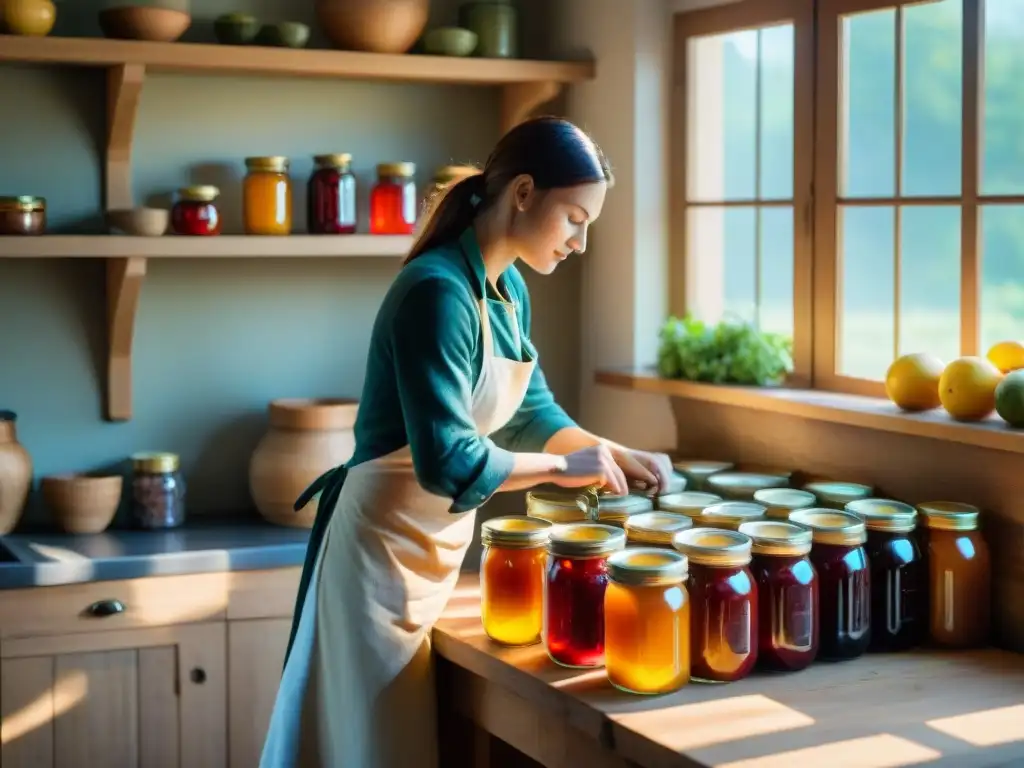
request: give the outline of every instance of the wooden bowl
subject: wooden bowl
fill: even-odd
[[[102,532],[110,525],[116,513],[121,498],[123,479],[120,475],[98,476],[79,474],[45,476],[41,481],[41,490],[44,501],[50,511],[57,526],[68,534],[89,534]]]
[[[170,217],[170,212],[165,209],[141,207],[130,209],[121,209],[108,211],[106,215],[108,226],[127,235],[155,237],[164,235],[168,229]]]
[[[347,50],[399,54],[408,52],[416,42],[428,22],[429,0],[317,0],[315,5],[320,27],[336,47]]]
[[[109,38],[139,40],[161,42],[173,42],[178,40],[191,25],[191,16],[185,12],[171,9],[146,6],[126,6],[105,9],[99,13],[99,22],[104,35]]]

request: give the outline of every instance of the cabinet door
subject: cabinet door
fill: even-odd
[[[228,622],[228,666],[230,767],[235,768],[251,768],[258,765],[282,673],[284,658],[291,626],[291,619],[232,620]]]
[[[10,640],[0,646],[0,743],[0,762],[4,768],[222,768],[226,763],[226,695],[225,624],[215,623]]]

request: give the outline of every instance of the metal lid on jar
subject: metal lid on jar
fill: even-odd
[[[699,492],[687,491],[680,493],[663,496],[658,498],[658,506],[660,510],[682,514],[692,518],[699,517],[705,508],[723,502],[722,497],[714,494]]]
[[[634,495],[618,496],[596,493],[576,493],[534,492],[527,493],[527,514],[532,517],[537,517],[558,524],[585,521],[590,520],[590,509],[596,499],[599,521],[623,524],[631,515],[653,511],[653,501],[647,497]]]
[[[790,512],[798,509],[814,507],[817,503],[815,495],[807,491],[789,488],[768,488],[759,490],[754,493],[754,501],[766,506],[766,516],[788,519]]]
[[[710,476],[706,481],[709,488],[723,496],[735,498],[752,498],[755,492],[762,489],[784,487],[789,483],[787,476],[767,474],[729,471],[716,473]]]
[[[814,494],[821,501],[845,505],[852,501],[869,497],[875,492],[871,486],[861,484],[837,481],[818,481],[804,485],[804,490]]]
[[[548,521],[538,518],[533,518],[520,515],[511,515],[489,519],[481,524],[481,542],[486,546],[492,545],[501,547],[527,549],[543,546],[547,541],[553,524]]]
[[[652,545],[672,546],[673,537],[677,532],[691,528],[693,524],[692,518],[679,514],[670,513],[662,511],[654,511],[631,516],[624,524],[629,543]]]
[[[218,187],[210,185],[196,185],[178,189],[178,194],[182,199],[197,202],[212,202],[220,195],[220,191]]]
[[[133,454],[131,458],[134,471],[146,473],[168,473],[178,471],[180,464],[180,459],[177,454],[161,452],[146,452]]]
[[[686,490],[688,483],[687,476],[675,470],[671,475],[667,486],[658,492],[657,499],[668,495],[681,493]]]
[[[706,507],[701,513],[699,519],[700,524],[709,527],[720,527],[736,528],[743,523],[761,519],[765,516],[766,509],[764,505],[753,502],[723,502]]]
[[[0,212],[9,212],[28,213],[46,210],[46,201],[44,197],[28,196],[14,196],[12,197],[0,197]]]
[[[976,530],[979,526],[980,508],[965,503],[942,501],[919,503],[917,509],[923,517],[922,521],[925,527],[930,529],[956,531],[965,531]]]
[[[674,468],[679,472],[688,477],[699,478],[703,479],[715,473],[719,472],[728,471],[734,468],[734,464],[729,462],[695,459],[674,460],[673,464]]]
[[[637,547],[616,552],[608,557],[608,575],[611,580],[622,584],[634,586],[667,586],[681,584],[688,574],[688,558],[680,552],[664,549]]]
[[[388,177],[409,178],[414,176],[416,168],[415,164],[411,162],[393,162],[391,163],[384,163],[378,164],[376,170],[379,177]]]
[[[626,544],[626,535],[623,529],[613,526],[596,523],[570,523],[551,527],[547,545],[549,553],[561,557],[596,557],[605,556],[624,548]]]
[[[353,156],[349,153],[334,153],[330,154],[315,155],[313,158],[315,164],[319,167],[344,169],[349,167]]]
[[[866,528],[870,531],[879,531],[899,533],[912,532],[916,527],[917,512],[913,506],[898,501],[878,498],[868,498],[852,501],[845,506],[845,511],[856,515],[864,520]]]
[[[790,522],[809,528],[812,532],[812,539],[815,544],[846,546],[855,546],[863,544],[866,540],[866,526],[861,518],[848,512],[825,508],[810,508],[794,511],[790,517]]]
[[[704,566],[717,567],[741,567],[751,562],[752,542],[749,536],[739,532],[726,529],[706,528],[693,528],[678,533],[674,536],[673,543],[675,549],[688,557],[691,563]]]
[[[245,158],[245,164],[248,169],[252,171],[262,171],[267,172],[282,173],[287,171],[289,166],[289,159],[284,156],[256,156]]]
[[[809,529],[792,523],[776,520],[760,520],[741,524],[738,531],[752,538],[752,554],[767,556],[803,556],[811,550],[813,533]]]

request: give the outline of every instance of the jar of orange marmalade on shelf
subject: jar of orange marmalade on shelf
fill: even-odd
[[[252,235],[290,235],[292,227],[292,187],[288,172],[289,162],[286,157],[272,156],[268,157],[250,157],[245,159],[247,174],[243,182],[243,216],[245,233]]]
[[[979,529],[980,509],[971,505],[952,502],[927,502],[916,506],[923,518],[923,531],[929,569],[929,623],[931,640],[938,645],[953,648],[973,648],[983,646],[989,642],[991,627],[991,564],[989,548]]]
[[[688,562],[686,556],[671,550],[656,548],[631,548],[613,554],[607,559],[609,581],[604,598],[605,643],[605,665],[609,683],[626,692],[640,694],[662,694],[678,690],[690,681],[690,603],[685,584]]]
[[[196,236],[212,236],[220,234],[222,225],[221,217],[216,202],[220,192],[216,186],[200,185],[178,189],[177,198],[172,207],[171,222],[173,232],[179,235]]]
[[[409,162],[383,163],[377,166],[377,181],[371,190],[370,199],[370,233],[378,235],[407,235],[413,233],[417,217],[417,195],[414,177],[416,164]]]
[[[752,502],[733,502],[724,502],[706,507],[694,521],[696,525],[703,527],[718,528],[723,528],[731,530],[738,530],[741,524],[762,519],[765,517],[766,508],[760,504]]]
[[[483,627],[488,637],[501,644],[512,646],[529,645],[540,641],[543,624],[543,595],[547,558],[546,545],[551,525],[547,521],[516,515],[486,520],[481,527],[481,538],[483,549],[480,566],[481,614]]]
[[[657,547],[673,549],[673,539],[675,534],[693,527],[693,520],[683,515],[658,511],[641,513],[631,516],[625,523],[624,527],[627,535],[627,544],[632,546]]]

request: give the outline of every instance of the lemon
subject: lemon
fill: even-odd
[[[1002,378],[1002,372],[988,359],[974,356],[969,356],[956,359],[948,364],[940,377],[939,386],[939,394],[942,406],[954,419],[966,421],[980,420],[991,414],[995,408],[995,391]]]
[[[896,405],[905,411],[919,411],[937,408],[941,403],[938,391],[939,381],[945,366],[939,358],[925,353],[914,353],[901,356],[890,365],[885,378],[885,389],[887,397]]]
[[[1024,369],[1024,344],[1018,341],[1004,341],[994,344],[987,353],[987,359],[997,367],[1004,374],[1014,370]]]

